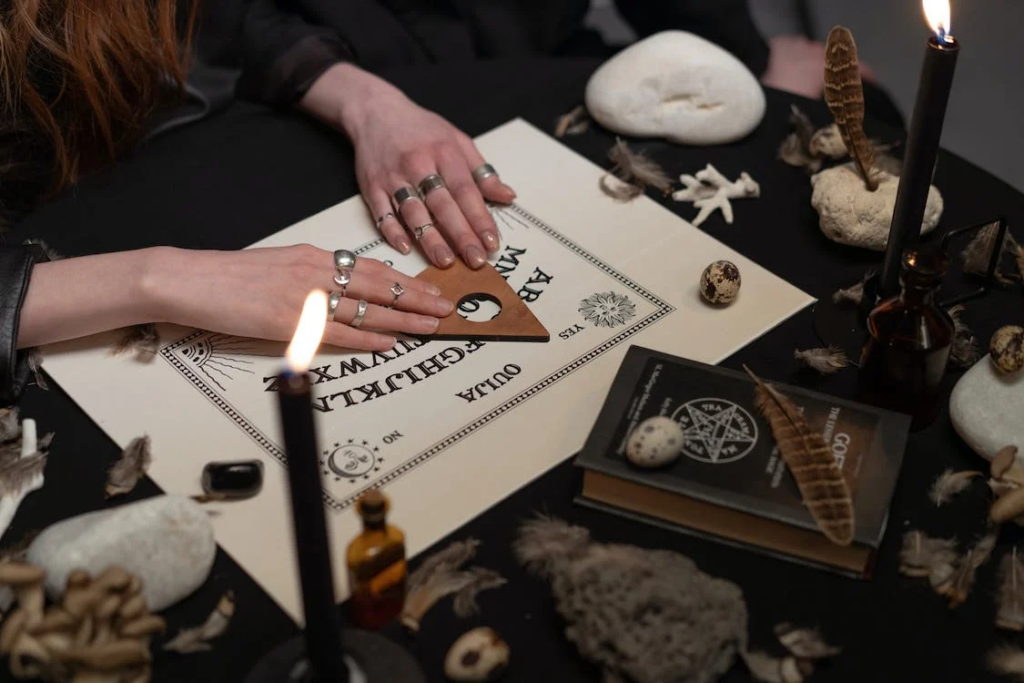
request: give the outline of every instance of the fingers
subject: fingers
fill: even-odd
[[[365,330],[353,328],[345,324],[336,322],[328,322],[324,334],[324,343],[341,348],[374,351],[387,351],[392,349],[396,342],[396,337]]]
[[[404,312],[376,305],[369,305],[359,329],[380,330],[418,335],[431,334],[436,331],[439,324],[439,318],[431,316]],[[333,320],[349,325],[357,315],[358,302],[351,299],[343,299],[339,304]]]
[[[517,196],[514,190],[502,182],[496,174],[479,182],[478,187],[484,198],[488,200],[506,204],[512,202]],[[458,143],[471,171],[486,162],[469,136],[461,135],[457,137]]]
[[[392,208],[392,202],[387,192],[381,188],[374,188],[368,192],[366,200],[375,221],[385,240],[394,248],[403,254],[408,254],[411,250],[411,244],[409,236],[396,216]]]
[[[476,233],[470,226],[460,207],[453,198],[447,187],[441,187],[430,191],[425,198],[425,202],[432,213],[438,220],[449,242],[462,257],[464,262],[473,269],[478,269],[486,263],[486,254],[482,243]]]
[[[450,267],[456,258],[436,227],[424,228],[422,236],[418,238],[421,247],[429,260],[436,266],[442,268]],[[422,200],[416,198],[406,201],[398,208],[403,221],[415,238],[415,228],[433,224],[433,220],[426,206]],[[402,187],[414,187],[410,182],[397,178],[392,182],[393,188],[392,194]],[[423,175],[430,175],[429,171]]]
[[[345,299],[357,300],[364,299],[370,303],[386,306],[393,306],[400,310],[409,311],[426,315],[443,317],[449,315],[454,308],[453,303],[441,297],[428,293],[421,288],[409,288],[396,299],[391,289],[397,280],[373,277],[355,271],[345,293]]]
[[[496,252],[500,247],[497,228],[478,187],[473,179],[464,157],[460,154],[452,154],[441,159],[440,172],[446,183],[448,189],[436,191],[435,195],[443,193],[450,195],[462,216],[464,216],[470,227],[488,252]],[[479,265],[471,262],[463,251],[464,258],[474,268],[484,265],[484,256],[480,254]],[[428,195],[427,201],[429,206],[431,199]]]
[[[441,291],[437,286],[407,275],[387,266],[379,260],[358,257],[355,268],[358,274],[369,276],[383,280],[391,284],[396,282],[400,284],[407,290],[417,290],[433,296],[440,296]]]

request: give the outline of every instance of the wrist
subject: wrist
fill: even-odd
[[[317,79],[299,102],[300,108],[333,126],[340,128],[351,138],[355,137],[360,129],[378,107],[406,99],[403,93],[386,81],[346,61],[332,66]]]
[[[133,280],[134,284],[133,301],[137,302],[137,309],[133,316],[142,323],[161,323],[174,322],[174,308],[171,294],[173,290],[174,274],[180,271],[176,263],[180,258],[183,250],[172,247],[161,246],[138,250]]]

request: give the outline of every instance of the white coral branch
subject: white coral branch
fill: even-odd
[[[760,186],[748,173],[742,172],[738,180],[730,181],[709,163],[706,168],[693,175],[685,174],[679,176],[684,188],[673,193],[672,198],[677,201],[689,201],[701,210],[692,222],[693,226],[700,226],[716,209],[720,209],[727,224],[733,224],[733,212],[730,199],[759,197],[760,193]]]

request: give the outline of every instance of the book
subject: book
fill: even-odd
[[[768,423],[754,407],[754,383],[746,374],[689,360],[633,345],[625,356],[595,424],[574,464],[584,469],[582,489],[575,501],[642,521],[856,577],[869,578],[883,536],[909,433],[910,417],[763,378],[801,408],[811,427],[822,434],[850,488],[855,516],[854,541],[848,546],[835,545],[821,533],[802,501],[799,491],[779,454]],[[659,469],[644,469],[629,463],[624,451],[632,430],[647,417],[670,416],[684,429],[685,442],[679,459]]]

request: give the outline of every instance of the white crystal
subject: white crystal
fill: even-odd
[[[192,593],[207,579],[217,552],[213,531],[206,512],[199,504],[187,497],[165,495],[111,509],[85,514],[56,523],[42,532],[29,547],[27,561],[46,570],[46,591],[52,599],[59,599],[66,585],[67,576],[75,569],[84,569],[95,577],[110,565],[118,565],[142,578],[144,595],[151,611],[162,610]]]

